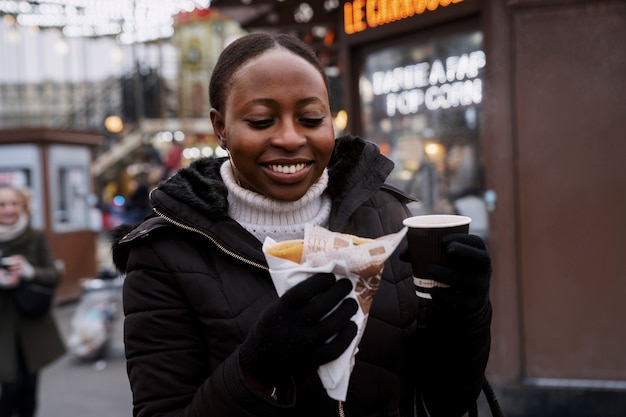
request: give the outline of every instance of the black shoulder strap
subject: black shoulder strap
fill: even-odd
[[[484,394],[488,404],[492,417],[505,417],[500,407],[499,403],[493,390],[487,379],[485,379],[482,388],[482,393]],[[418,398],[416,406],[417,417],[428,417],[429,415],[424,406],[422,398]],[[477,404],[474,404],[473,408],[469,410],[468,417],[478,417],[478,413]]]

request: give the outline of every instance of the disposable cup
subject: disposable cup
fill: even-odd
[[[442,241],[443,236],[454,233],[468,233],[471,218],[466,216],[442,214],[434,214],[409,217],[402,222],[408,227],[407,236],[413,273],[413,277],[416,293],[421,298],[431,299],[430,291],[434,286],[445,287],[446,285],[428,278],[429,271],[431,264],[444,264],[446,259],[446,248]]]

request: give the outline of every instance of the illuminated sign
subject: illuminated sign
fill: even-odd
[[[451,4],[463,2],[465,0],[355,0],[344,3],[344,30],[347,35],[363,31],[368,28],[372,28],[399,20],[422,14],[428,11],[433,11],[441,7],[445,7]]]
[[[377,71],[372,74],[372,92],[374,96],[384,96],[386,101],[386,115],[391,117],[397,114],[405,115],[417,113],[423,106],[429,110],[444,109],[481,103],[482,99],[482,81],[479,77],[479,72],[486,64],[485,53],[481,50],[468,53],[435,60],[431,63],[427,62],[421,62],[384,71]]]

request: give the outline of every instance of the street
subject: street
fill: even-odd
[[[107,355],[103,360],[95,362],[78,360],[69,353],[44,369],[40,375],[39,402],[38,417],[127,417],[132,416],[132,397],[126,373],[123,352],[122,328],[123,319],[120,315],[114,323],[113,332],[113,339]],[[55,312],[59,327],[66,341],[70,328],[70,321],[77,303],[72,303],[55,307]]]

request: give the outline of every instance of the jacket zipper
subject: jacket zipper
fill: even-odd
[[[338,401],[338,411],[339,417],[345,417],[345,413],[343,407],[343,403],[342,401]]]
[[[177,221],[164,214],[154,207],[153,211],[162,218],[180,228],[200,234],[209,240],[220,250],[229,256],[247,264],[264,270],[269,270],[269,267],[250,260],[239,255],[231,251],[218,242],[218,241],[206,233],[198,229],[188,226]],[[345,417],[345,414],[342,401],[338,401],[338,413],[339,417]]]
[[[179,227],[188,231],[194,232],[199,234],[211,241],[218,249],[229,256],[234,258],[246,264],[268,271],[269,267],[265,265],[252,261],[246,258],[231,251],[225,247],[214,238],[201,230],[188,226],[177,221],[169,217],[161,212],[157,209],[153,207],[153,211],[162,218],[178,227]]]

